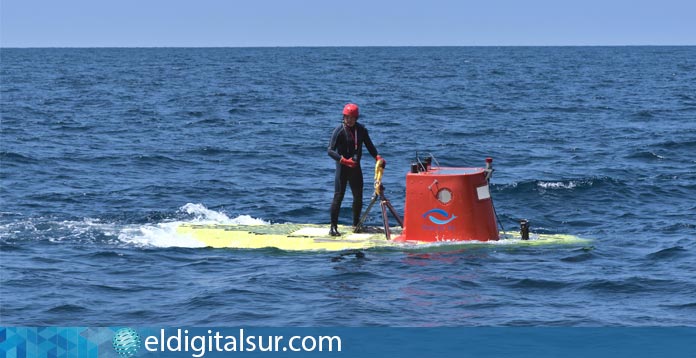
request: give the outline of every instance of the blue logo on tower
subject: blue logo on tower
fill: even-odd
[[[457,217],[453,214],[450,214],[444,210],[440,209],[431,209],[423,214],[424,219],[426,217],[433,223],[437,225],[445,225],[449,223]],[[438,216],[430,215],[432,214],[436,214]]]
[[[122,357],[127,358],[133,357],[138,351],[140,347],[141,343],[141,339],[137,332],[131,328],[120,328],[115,334],[112,341],[113,347],[116,352]]]

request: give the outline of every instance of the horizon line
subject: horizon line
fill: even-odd
[[[609,45],[605,44],[600,45],[596,44],[584,44],[582,45],[574,44],[572,45],[298,45],[292,46],[282,45],[261,45],[239,46],[6,46],[0,45],[0,49],[173,49],[180,48],[211,49],[234,48],[378,48],[389,47],[393,48],[414,47],[517,47],[694,47],[696,44],[613,44]]]

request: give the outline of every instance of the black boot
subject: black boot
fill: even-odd
[[[336,224],[332,224],[330,228],[329,235],[332,236],[341,236],[337,229],[337,225]]]

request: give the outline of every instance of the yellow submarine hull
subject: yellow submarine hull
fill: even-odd
[[[470,247],[505,245],[524,246],[555,245],[588,245],[591,240],[571,235],[561,234],[530,234],[530,240],[521,240],[518,233],[506,232],[500,232],[501,239],[496,241],[456,241],[422,242],[417,241],[397,242],[386,240],[383,229],[370,227],[364,233],[353,233],[350,227],[344,226],[339,226],[339,231],[344,235],[335,237],[328,235],[329,225],[301,224],[282,224],[262,225],[180,224],[176,230],[177,234],[189,237],[207,247],[218,248],[251,249],[274,248],[286,251],[333,251],[356,250],[375,248],[392,248],[406,251],[428,249],[432,251],[445,251]],[[394,228],[390,230],[393,238],[401,234],[401,228]]]

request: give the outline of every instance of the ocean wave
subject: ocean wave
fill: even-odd
[[[591,252],[584,252],[579,254],[566,257],[561,259],[561,261],[565,262],[569,262],[573,263],[578,262],[582,262],[590,260],[596,258],[596,255]]]
[[[147,155],[139,154],[140,155],[135,155],[131,157],[131,159],[141,164],[183,164],[192,163],[191,161],[182,159],[179,157],[174,158],[166,155],[160,154],[151,154]]]
[[[203,146],[201,147],[194,148],[192,149],[186,150],[185,154],[193,154],[204,155],[208,156],[222,154],[229,154],[230,152],[231,151],[225,148],[212,146]]]
[[[141,118],[147,117],[148,118],[155,118],[159,115],[157,111],[149,109],[139,108],[130,108],[125,110],[125,114],[130,117],[131,116]]]
[[[689,251],[680,246],[676,246],[657,251],[646,255],[646,258],[653,260],[657,260],[672,259],[677,257],[684,256]]]
[[[665,225],[663,231],[666,232],[670,232],[677,233],[682,232],[686,230],[690,230],[690,232],[694,232],[694,229],[696,229],[696,223],[692,222],[677,222],[671,224]],[[690,208],[685,212],[696,212],[696,208]]]
[[[561,289],[567,287],[572,283],[558,281],[538,279],[525,278],[513,282],[510,287],[526,289]]]
[[[112,293],[120,293],[139,292],[146,289],[151,288],[148,286],[134,285],[130,285],[126,287],[121,287],[109,284],[103,283],[98,284],[93,284],[89,286],[90,289],[100,291]]]
[[[119,252],[113,251],[95,251],[97,252],[92,252],[85,255],[85,256],[89,258],[102,259],[119,258],[124,257],[124,254]]]
[[[662,307],[665,307],[673,309],[686,310],[692,310],[696,311],[696,302],[690,302],[692,303],[678,304],[666,305],[662,305]]]
[[[14,243],[10,243],[6,242],[4,238],[0,234],[0,251],[7,252],[18,252],[24,250],[24,249],[21,245]]]
[[[649,292],[651,291],[656,292],[664,290],[674,291],[675,287],[680,286],[681,283],[671,280],[656,279],[644,277],[638,277],[634,276],[623,279],[596,279],[581,286],[581,288],[601,294],[602,293],[610,293],[608,294],[623,293],[632,294]]]
[[[546,182],[540,181],[536,183],[537,186],[544,189],[573,189],[577,187],[579,182],[575,181],[559,182]]]
[[[632,153],[626,156],[627,159],[634,159],[651,160],[656,159],[660,160],[665,159],[665,157],[654,152],[655,151],[653,151],[645,150]]]
[[[637,111],[632,115],[635,117],[645,119],[653,118],[654,116],[654,111],[645,109]]]
[[[583,107],[571,106],[550,106],[544,108],[545,111],[554,112],[571,113],[575,113],[583,111]]]
[[[673,140],[669,140],[657,144],[657,146],[662,148],[678,150],[691,149],[696,149],[696,140],[689,140],[679,141]]]
[[[15,152],[7,151],[0,151],[0,161],[4,165],[8,163],[29,164],[34,164],[39,161],[37,159],[29,155]]]
[[[64,304],[62,305],[53,307],[47,310],[46,312],[55,314],[56,313],[83,313],[89,310],[85,307],[79,305],[69,304]]]
[[[192,117],[199,118],[204,116],[205,114],[204,112],[200,111],[184,111],[186,112],[181,112],[177,114],[183,114],[188,117]]]
[[[188,126],[193,126],[204,125],[216,127],[222,126],[226,125],[226,120],[219,118],[205,118],[196,121],[192,121],[185,124]]]
[[[495,191],[513,191],[517,192],[522,191],[559,190],[569,190],[616,185],[620,185],[623,183],[618,180],[610,177],[602,176],[592,177],[574,179],[556,180],[552,181],[544,180],[528,180],[506,184],[496,184],[492,185]]]

